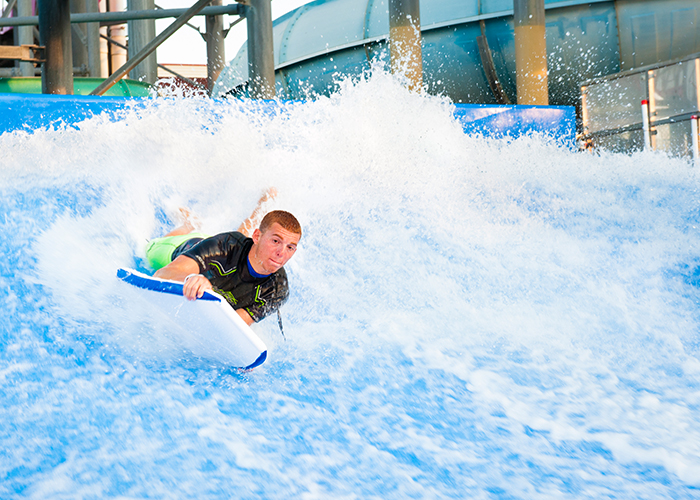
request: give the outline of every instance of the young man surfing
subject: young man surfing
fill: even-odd
[[[205,290],[213,290],[223,296],[249,326],[277,310],[289,295],[287,277],[283,267],[294,254],[301,236],[301,228],[296,218],[288,212],[277,210],[270,212],[263,217],[259,227],[250,234],[249,232],[261,210],[261,204],[272,195],[268,192],[260,201],[256,210],[236,232],[228,232],[209,237],[201,233],[193,232],[194,227],[187,217],[182,226],[162,237],[151,241],[146,252],[147,259],[156,271],[154,277],[184,282],[183,295],[192,300],[200,298]]]

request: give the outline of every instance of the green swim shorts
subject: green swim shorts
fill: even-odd
[[[165,266],[171,262],[173,253],[180,245],[189,240],[195,238],[209,238],[208,234],[194,232],[184,235],[168,236],[152,239],[148,244],[146,251],[146,257],[148,262],[152,269],[157,270]]]

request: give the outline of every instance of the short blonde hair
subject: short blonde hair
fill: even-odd
[[[291,213],[280,210],[274,210],[265,215],[260,224],[259,230],[263,233],[273,224],[277,223],[284,229],[290,232],[301,236],[302,230],[298,220]]]

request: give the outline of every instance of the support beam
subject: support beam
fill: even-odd
[[[160,9],[153,11],[143,11],[133,12],[127,11],[109,12],[73,14],[71,17],[71,23],[83,23],[98,22],[104,25],[122,23],[135,19],[151,19],[178,18],[189,9]],[[215,7],[207,7],[201,10],[197,15],[242,15],[244,10],[244,6],[239,4],[231,4]],[[31,16],[27,17],[8,18],[4,17],[0,18],[0,27],[10,26],[37,25],[39,24],[38,16]]]
[[[81,68],[83,73],[89,72],[88,50],[87,29],[86,24],[81,24],[71,23],[72,33],[72,51],[73,63],[75,67]],[[74,13],[84,13],[86,7],[85,0],[70,0],[71,10],[71,16]],[[74,72],[74,77],[76,76]]]
[[[9,78],[25,76],[19,72],[19,68],[11,67],[7,67],[5,68],[0,68],[0,78]],[[38,68],[34,68],[35,74],[32,76],[40,76],[42,71]]]
[[[403,74],[407,78],[409,90],[421,92],[422,87],[422,55],[419,0],[389,0],[390,40],[390,66],[393,74]]]
[[[271,8],[271,0],[250,0],[244,13],[247,19],[248,41],[248,80],[250,97],[257,99],[274,99],[276,92],[275,87],[274,54]]]
[[[207,47],[207,88],[211,97],[214,85],[220,74],[225,64],[225,47],[224,40],[225,38],[223,24],[223,16],[206,16],[206,31],[204,35]],[[212,0],[212,6],[222,5],[222,0]]]
[[[149,42],[155,38],[156,34],[155,19],[148,20],[134,20],[128,21],[128,28],[129,40],[128,47],[129,57],[132,58],[142,50]],[[136,80],[143,81],[152,85],[157,79],[157,61],[156,52],[154,51],[130,71],[129,78]],[[154,0],[128,0],[127,5],[128,11],[144,11],[155,10],[155,4]]]
[[[2,13],[2,18],[8,18],[11,14],[17,3],[17,0],[10,0],[7,4],[5,8]]]
[[[100,74],[95,76],[102,78],[107,78],[110,73],[110,49],[109,45],[104,38],[107,38],[109,34],[109,26],[99,26],[100,42],[99,46],[100,52]],[[104,0],[99,3],[99,12],[102,13],[107,12],[107,2]]]
[[[17,28],[18,34],[18,43],[20,46],[25,45],[34,45],[35,43],[33,29],[25,26]],[[33,5],[31,0],[19,0],[17,4],[17,10],[18,16],[31,16],[33,13]],[[34,77],[35,65],[31,62],[24,61],[19,64],[20,73],[24,77]]]
[[[91,77],[100,77],[101,75],[100,37],[100,28],[99,23],[94,22],[86,24],[86,32],[88,56],[88,70]],[[85,0],[85,9],[86,13],[99,13],[99,0]]]
[[[545,29],[545,11],[544,0],[513,0],[514,8],[514,20],[516,67],[517,97],[517,104],[536,105],[548,105],[548,84],[547,55]]]
[[[45,55],[46,61],[43,65],[42,78],[42,94],[73,94],[73,66],[71,46],[70,4],[69,0],[39,0],[38,4],[41,45],[45,46]]]
[[[132,69],[143,60],[174,33],[205,7],[211,0],[199,0],[196,4],[191,7],[181,16],[169,26],[132,58],[95,89],[89,95],[102,95],[110,88],[121,79]]]

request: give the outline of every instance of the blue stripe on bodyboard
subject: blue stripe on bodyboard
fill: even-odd
[[[251,370],[256,367],[260,365],[266,360],[267,354],[267,349],[260,354],[260,355],[253,363],[242,369],[245,370]]]
[[[177,295],[183,296],[183,284],[140,275],[120,267],[117,271],[117,277],[122,280],[130,284],[139,288]],[[215,301],[220,302],[220,298],[206,291],[199,300]]]

